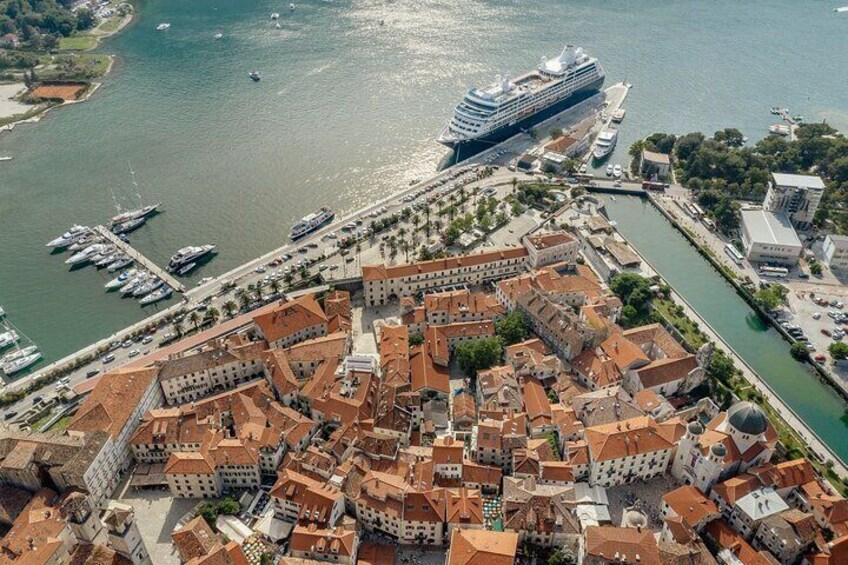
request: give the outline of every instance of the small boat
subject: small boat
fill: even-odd
[[[770,108],[770,113],[774,115],[780,115],[782,111],[782,110],[780,107],[774,106]]]
[[[294,3],[290,3],[289,6],[290,10],[293,11],[297,8],[296,7]]]
[[[249,73],[249,77],[254,81],[258,81],[262,78],[261,77],[258,71],[252,71]]]
[[[139,302],[142,306],[150,304],[166,299],[171,295],[173,291],[170,286],[167,285],[151,293],[139,300]]]
[[[281,29],[282,27],[280,23],[276,23],[275,25],[275,29]]]
[[[606,175],[608,176],[612,176],[613,174],[613,166],[612,164],[608,164],[606,168]]]
[[[76,242],[68,246],[68,251],[72,252],[76,252],[83,249],[89,245],[95,243],[99,241],[93,234],[87,234]]]
[[[123,256],[108,266],[107,269],[108,272],[115,272],[123,268],[130,266],[134,261],[131,257]]]
[[[31,355],[38,351],[38,347],[33,345],[26,347],[17,349],[3,356],[0,360],[0,365],[8,363],[29,355]]]
[[[141,297],[146,295],[156,290],[161,287],[165,283],[158,277],[154,276],[146,282],[132,292],[133,297]]]
[[[14,158],[11,156],[0,156],[0,162],[5,162],[10,161]]]
[[[773,135],[784,136],[788,136],[791,132],[790,126],[781,124],[775,124],[770,126],[769,127],[769,133]]]
[[[161,23],[156,26],[157,31],[164,31],[170,28],[171,24],[169,23]]]
[[[223,38],[223,34],[221,33],[217,33],[216,35],[215,33],[214,39],[219,40]]]
[[[623,108],[619,108],[612,116],[612,118],[611,118],[613,122],[618,123],[622,122],[625,117],[626,113],[626,109]]]
[[[103,268],[109,265],[121,256],[122,254],[113,248],[112,248],[103,254],[101,258],[93,262],[97,268]]]
[[[104,285],[104,289],[111,290],[117,289],[123,286],[130,280],[138,273],[137,269],[130,269],[122,273],[117,277],[111,280]]]
[[[836,8],[834,9],[834,13],[848,13],[848,6],[844,6],[846,7],[842,7]]]
[[[35,353],[22,357],[9,363],[5,363],[0,367],[6,375],[11,375],[27,368],[31,366],[40,360],[42,356],[40,352],[35,352]]]
[[[793,120],[797,122],[802,122],[804,121],[804,117],[801,115],[795,115],[794,117],[793,115]]]
[[[197,266],[197,262],[192,262],[185,265],[178,270],[176,274],[180,276],[183,276],[187,274]]]
[[[280,14],[277,12],[273,12],[271,15],[271,19],[273,20],[277,20],[280,18]]]
[[[0,334],[0,349],[8,347],[16,343],[19,339],[18,334],[13,330],[8,330]]]
[[[0,305],[0,318],[2,318],[4,317],[6,313],[4,309]]]
[[[613,170],[613,177],[616,178],[620,178],[622,174],[622,168],[620,164],[615,164]]]
[[[111,231],[116,234],[123,234],[131,232],[145,224],[147,220],[147,216],[144,216],[132,219],[111,225]]]

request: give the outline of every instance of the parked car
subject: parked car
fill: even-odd
[[[826,328],[824,328],[820,330],[822,334],[828,337],[830,337],[832,336],[832,332]]]
[[[86,374],[86,378],[91,378],[95,376],[100,373],[99,369],[95,369],[88,371]]]

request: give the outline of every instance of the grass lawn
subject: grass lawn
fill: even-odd
[[[104,21],[96,28],[98,32],[107,33],[114,33],[119,27],[123,19],[123,16],[116,15],[111,17]]]
[[[684,314],[679,314],[677,305],[673,302],[669,300],[659,299],[654,299],[653,305],[666,319],[680,331],[686,341],[695,348],[698,348],[706,342],[706,337],[697,327],[695,323]]]
[[[65,51],[84,51],[92,49],[97,46],[97,38],[92,35],[83,34],[66,37],[61,38],[59,42],[59,49]]]
[[[74,417],[70,415],[66,415],[55,422],[48,430],[52,432],[60,433],[64,432]]]

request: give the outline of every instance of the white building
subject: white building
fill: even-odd
[[[769,188],[763,203],[764,209],[771,212],[787,214],[793,226],[802,231],[810,229],[814,217],[822,198],[825,186],[821,178],[817,176],[777,173],[773,173]]]
[[[848,269],[848,236],[835,235],[831,234],[825,237],[822,249],[824,256],[824,261],[831,270],[844,270]]]
[[[734,504],[728,521],[732,527],[746,539],[749,540],[757,530],[763,519],[779,514],[789,509],[788,505],[777,493],[772,487],[762,487],[741,498]]]
[[[544,234],[526,236],[521,240],[528,252],[527,262],[529,267],[535,269],[552,263],[565,262],[572,263],[576,261],[580,246],[580,242],[573,236],[561,230]]]
[[[781,212],[773,212],[758,208],[741,210],[742,224],[742,239],[747,258],[752,262],[795,265],[802,251],[802,245],[791,223],[788,214]]]

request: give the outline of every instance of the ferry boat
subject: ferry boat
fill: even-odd
[[[208,245],[194,246],[187,246],[177,251],[171,258],[166,269],[170,273],[178,272],[183,266],[196,262],[202,258],[213,252],[217,247],[213,244]]]
[[[597,137],[593,151],[593,155],[594,159],[599,161],[605,159],[613,150],[617,141],[618,130],[614,128],[606,128]]]
[[[290,233],[290,238],[294,240],[299,238],[315,230],[329,222],[333,219],[335,215],[333,211],[326,207],[322,207],[317,210],[304,217],[293,226]]]
[[[597,59],[586,54],[582,48],[566,45],[560,55],[551,59],[543,59],[537,70],[512,78],[501,78],[493,84],[482,88],[471,88],[455,109],[454,115],[449,124],[437,138],[438,142],[452,148],[468,142],[499,142],[556,114],[599,92],[604,82],[605,73]]]

